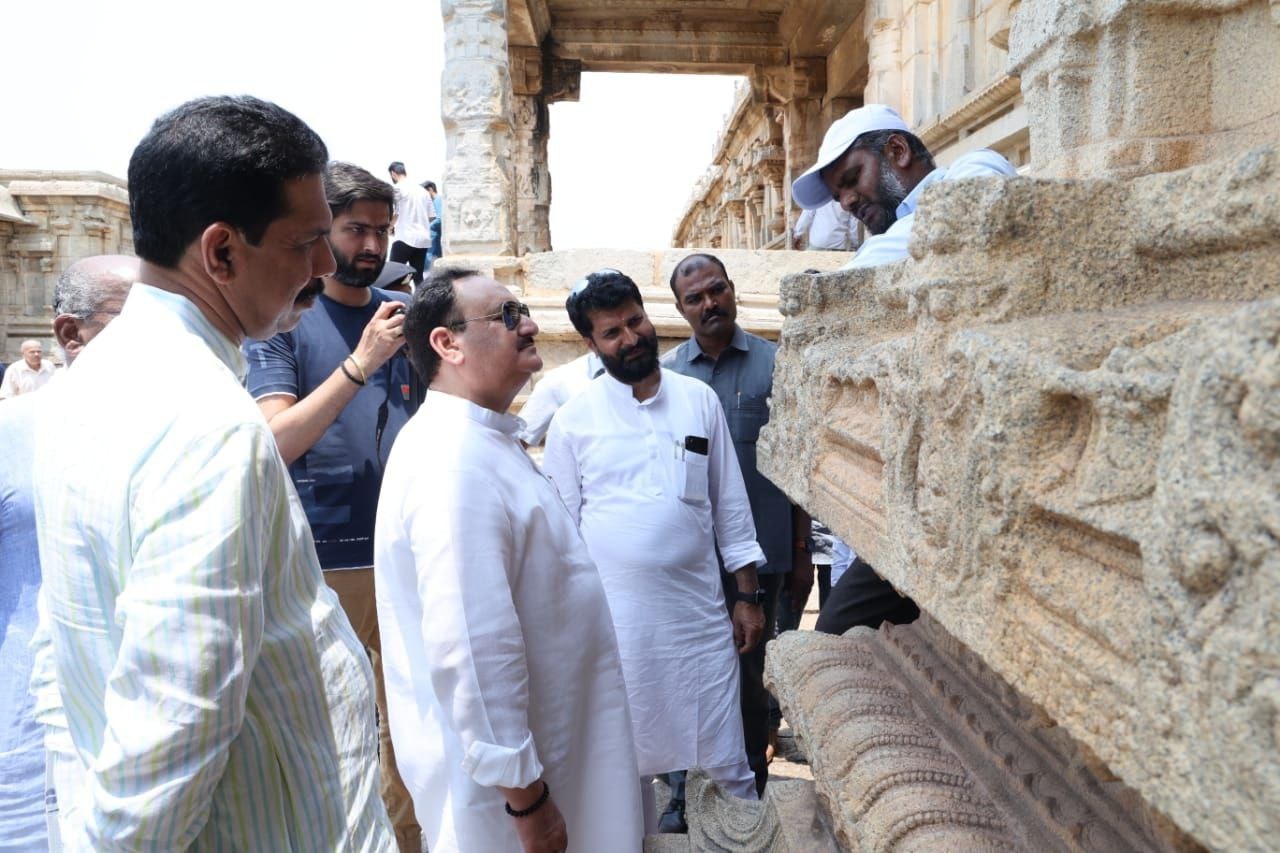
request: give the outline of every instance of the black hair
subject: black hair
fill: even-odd
[[[287,213],[286,183],[322,171],[329,156],[321,138],[297,117],[277,105],[248,96],[221,96],[194,99],[159,117],[133,152],[128,168],[128,187],[135,254],[166,269],[175,267],[185,250],[214,222],[224,222],[242,231],[250,244],[257,246],[271,222]]]
[[[389,213],[394,213],[394,189],[390,184],[377,178],[366,170],[349,163],[338,161],[332,161],[326,166],[323,177],[325,194],[331,213],[335,218],[346,212],[357,202],[368,201],[386,203]]]
[[[639,289],[631,278],[616,270],[604,270],[587,275],[585,279],[588,283],[584,289],[570,294],[566,301],[566,309],[574,327],[583,338],[590,338],[593,326],[587,312],[594,310],[610,310],[631,301],[643,308],[643,300]]]
[[[878,153],[882,152],[891,137],[895,135],[902,137],[907,143],[913,159],[920,161],[932,169],[935,164],[931,154],[923,142],[916,136],[908,131],[894,130],[876,130],[860,134],[846,151],[854,149],[865,149],[872,150]]]
[[[423,188],[432,192],[438,192],[437,185],[432,181],[429,180],[422,183]]]
[[[669,281],[670,289],[679,301],[679,295],[676,289],[677,278],[682,274],[687,274],[705,263],[711,263],[719,268],[726,281],[730,280],[727,271],[721,259],[707,253],[694,253],[681,260],[673,269]]]
[[[404,163],[401,161],[393,161],[388,167],[388,172],[406,176],[406,169]]]
[[[455,324],[461,319],[455,312],[456,284],[460,280],[483,275],[477,270],[464,268],[433,265],[424,281],[416,288],[405,315],[404,332],[411,362],[423,383],[429,387],[438,372],[440,357],[430,345],[429,336],[435,328]]]

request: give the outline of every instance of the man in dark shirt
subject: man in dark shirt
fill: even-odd
[[[761,428],[768,422],[776,344],[742,330],[736,323],[735,288],[720,260],[708,254],[693,254],[678,263],[669,281],[679,310],[695,335],[664,357],[663,367],[699,379],[712,387],[721,401],[735,446],[746,487],[759,542],[768,562],[758,569],[760,586],[765,592],[766,635],[754,650],[740,657],[742,714],[748,758],[757,779],[757,791],[762,794],[768,777],[766,752],[770,728],[769,697],[763,683],[765,643],[772,631],[780,588],[789,580],[793,598],[804,599],[812,584],[812,566],[808,549],[809,516],[758,471],[756,460],[756,442]],[[732,576],[726,576],[726,589],[734,590]]]
[[[376,679],[383,795],[401,851],[421,849],[420,833],[409,796],[397,772],[388,729],[373,579],[373,528],[383,468],[396,435],[417,407],[419,388],[403,351],[403,294],[372,288],[385,263],[394,203],[394,189],[361,168],[334,161],[325,168],[324,187],[334,220],[329,239],[338,268],[326,278],[314,309],[303,313],[297,328],[264,341],[247,343],[248,387],[268,421],[310,522],[321,567],[372,660]]]

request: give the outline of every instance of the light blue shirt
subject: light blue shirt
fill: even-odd
[[[47,850],[44,810],[44,780],[45,764],[42,728],[35,719],[33,699],[27,688],[35,657],[29,645],[37,625],[37,602],[41,577],[32,500],[32,466],[35,406],[44,396],[28,394],[0,404],[0,817],[0,850]]]
[[[369,661],[321,573],[306,518],[264,417],[240,384],[246,365],[238,347],[183,296],[135,283],[119,317],[101,333],[62,380],[45,390],[37,419],[35,505],[54,667],[72,743],[84,769],[84,785],[69,797],[59,788],[59,808],[74,813],[63,839],[70,849],[311,851],[392,850],[395,843],[379,793],[373,679]]]
[[[994,176],[1009,177],[1016,176],[1016,169],[1002,156],[988,149],[980,149],[961,156],[948,168],[937,167],[917,184],[896,209],[897,219],[883,234],[869,236],[844,269],[875,267],[907,258],[914,217],[921,195],[927,186],[935,182]]]

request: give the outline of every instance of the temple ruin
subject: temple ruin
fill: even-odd
[[[444,118],[449,140],[447,245],[540,300],[548,321],[574,279],[597,264],[621,267],[657,293],[677,253],[551,253],[547,103],[576,97],[581,73],[600,70],[734,73],[746,81],[713,163],[675,231],[675,244],[734,251],[728,267],[753,269],[746,299],[766,327],[773,293],[783,318],[771,422],[759,441],[767,475],[840,534],[925,612],[916,624],[846,635],[786,634],[769,648],[768,679],[812,761],[815,784],[785,783],[756,808],[723,799],[705,779],[691,781],[691,835],[650,839],[651,850],[1123,850],[1268,849],[1280,835],[1280,180],[1280,12],[1274,0],[1098,0],[803,2],[445,0]],[[943,164],[972,147],[995,147],[1019,166],[1020,178],[934,184],[924,195],[908,260],[875,270],[805,273],[823,253],[774,252],[794,215],[788,190],[834,117],[868,100],[895,105]]]
[[[668,343],[689,334],[667,291],[667,275],[689,248],[713,248],[737,282],[744,328],[782,340],[769,424],[759,442],[765,472],[922,606],[919,623],[838,637],[791,632],[770,646],[767,678],[810,758],[815,782],[772,785],[762,805],[727,800],[704,778],[689,782],[691,835],[649,840],[651,850],[1269,850],[1280,836],[1280,26],[1278,0],[670,0],[441,0],[445,29],[442,116],[447,135],[445,252],[510,284],[535,309],[548,369],[582,352],[562,308],[569,287],[589,269],[619,267],[638,281],[660,334]],[[744,79],[729,124],[672,235],[676,249],[552,251],[548,104],[577,98],[582,74],[595,71],[731,73]],[[866,101],[894,105],[944,165],[974,147],[994,147],[1019,167],[1020,178],[936,184],[923,195],[909,259],[880,269],[840,272],[841,253],[787,251],[791,179],[810,164],[829,122]],[[49,306],[57,273],[78,257],[132,249],[124,182],[98,173],[0,172],[0,359],[13,360],[22,338],[49,340]]]
[[[9,363],[20,358],[20,344],[25,339],[40,339],[49,358],[58,358],[51,331],[51,304],[58,274],[80,258],[100,254],[132,254],[132,235],[125,181],[99,172],[0,171],[0,360]]]

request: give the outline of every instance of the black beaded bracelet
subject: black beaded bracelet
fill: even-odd
[[[359,386],[364,386],[366,383],[352,374],[346,367],[345,359],[343,362],[340,362],[340,368],[344,375],[351,381]]]
[[[537,800],[527,808],[519,810],[513,810],[509,803],[503,803],[507,814],[513,817],[520,818],[529,816],[541,808],[549,798],[549,787],[544,780],[544,790]]]

